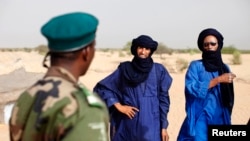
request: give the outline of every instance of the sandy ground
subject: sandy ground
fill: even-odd
[[[189,55],[191,54],[175,54],[171,55],[166,55],[161,58],[155,55],[153,57],[155,62],[163,63],[169,71],[173,79],[173,83],[170,92],[171,104],[170,111],[168,116],[169,120],[169,125],[168,132],[170,136],[170,141],[175,141],[179,130],[183,120],[185,116],[184,105],[185,104],[184,97],[184,84],[185,70],[182,72],[179,71],[177,63],[179,59],[189,62],[194,59],[199,59],[201,55],[199,54]],[[234,82],[235,90],[235,104],[232,115],[232,124],[246,124],[250,117],[250,73],[249,69],[250,63],[250,54],[245,55],[243,54],[241,55],[242,61],[242,65],[234,65],[230,64],[230,59],[232,59],[232,55],[223,55],[224,62],[229,64],[231,69],[237,76]],[[103,52],[97,51],[94,59],[88,71],[86,76],[81,77],[80,80],[91,90],[97,82],[112,72],[116,68],[120,61],[131,60],[132,56],[125,55],[121,58],[118,52]],[[0,52],[0,75],[5,75],[17,69],[22,67],[28,72],[44,73],[46,69],[42,67],[43,56],[39,55],[35,52],[26,53],[24,52]],[[0,124],[0,141],[9,141],[9,137],[8,126],[5,124]]]

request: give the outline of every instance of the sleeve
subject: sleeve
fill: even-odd
[[[185,94],[190,96],[192,97],[196,97],[204,99],[205,98],[207,93],[209,90],[208,88],[210,81],[208,81],[208,74],[205,70],[204,66],[203,66],[201,61],[194,61],[192,62],[191,62],[188,69],[186,73],[185,80]]]
[[[105,112],[101,111],[103,110],[99,108],[95,108],[91,107],[93,108],[88,109],[84,116],[85,117],[80,118],[77,122],[71,129],[63,139],[62,141],[108,141],[108,120],[105,115]]]
[[[166,69],[165,69],[163,65],[160,70],[161,70],[160,77],[160,82],[158,79],[159,91],[158,89],[159,93],[160,110],[160,111],[161,128],[164,129],[162,128],[166,129],[168,126],[168,118],[167,118],[169,110],[170,104],[169,90],[171,86],[172,82],[172,78]]]
[[[31,120],[30,121],[28,120],[32,105],[34,101],[34,100],[30,94],[26,91],[23,93],[22,93],[16,102],[12,110],[12,113],[9,122],[9,127],[10,139],[11,141],[15,139],[19,140],[20,138],[20,141],[22,137],[26,122],[30,122]],[[22,134],[20,134],[21,132]]]
[[[93,91],[98,94],[101,98],[106,104],[109,108],[115,104],[115,103],[119,102],[119,94],[120,96],[119,87],[119,70],[116,70],[111,74],[97,83],[94,88]]]

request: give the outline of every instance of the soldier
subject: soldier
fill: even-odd
[[[43,64],[48,70],[44,77],[22,93],[16,102],[9,122],[10,136],[11,141],[18,141],[22,140],[27,141],[57,141],[61,140],[66,141],[108,141],[108,122],[109,120],[107,108],[98,96],[87,89],[85,86],[78,83],[79,77],[85,75],[94,56],[95,50],[95,35],[98,23],[98,19],[91,14],[80,12],[74,12],[58,16],[53,18],[49,21],[41,28],[41,32],[46,38],[48,42],[49,51],[45,57]],[[46,64],[46,58],[50,55],[50,68]]]

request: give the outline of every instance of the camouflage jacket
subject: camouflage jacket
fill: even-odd
[[[40,80],[20,95],[13,108],[11,117],[9,122],[10,138],[13,141],[60,141],[108,141],[108,112],[105,105],[96,94],[91,92],[77,82],[73,76],[64,69],[56,67],[50,67],[44,78]]]

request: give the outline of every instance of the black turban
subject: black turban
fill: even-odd
[[[159,43],[155,41],[150,37],[146,35],[140,35],[140,36],[132,40],[131,51],[132,54],[135,55],[137,54],[137,47],[139,46],[143,47],[148,48],[151,50],[151,54],[153,54],[153,53],[157,48],[158,44]]]
[[[212,35],[216,37],[218,41],[219,49],[221,50],[223,46],[223,39],[224,39],[221,33],[219,32],[215,29],[211,28],[206,28],[208,29],[203,30],[199,35],[197,43],[198,43],[198,46],[201,51],[205,50],[204,49],[203,45],[205,37],[209,35]]]

